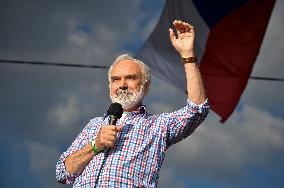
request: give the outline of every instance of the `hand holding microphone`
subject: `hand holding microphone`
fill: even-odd
[[[102,126],[96,138],[95,143],[96,147],[98,151],[104,150],[106,148],[113,148],[114,144],[117,139],[117,133],[120,132],[123,128],[122,126],[118,127],[116,127],[117,120],[122,116],[123,111],[122,106],[118,103],[112,103],[107,111],[107,112],[109,116],[109,125]]]
[[[98,151],[100,151],[106,148],[111,148],[113,147],[115,142],[117,138],[117,133],[121,131],[123,127],[117,127],[114,125],[106,125],[102,127],[96,138],[96,146]]]

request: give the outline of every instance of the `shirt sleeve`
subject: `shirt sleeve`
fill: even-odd
[[[206,99],[204,103],[198,105],[192,102],[188,99],[187,98],[187,103],[185,107],[179,110],[169,113],[161,114],[161,121],[163,126],[164,126],[166,142],[166,149],[167,149],[172,145],[182,140],[192,134],[199,125],[204,121],[207,116],[210,107],[209,106],[208,99]]]
[[[83,130],[77,137],[70,147],[66,150],[68,151],[62,153],[56,165],[56,178],[59,183],[68,184],[74,183],[76,178],[80,175],[78,174],[71,174],[66,171],[65,165],[65,161],[68,156],[76,151],[80,150],[83,146],[89,142],[88,138],[89,132],[90,127],[94,125],[95,121],[95,119],[94,119],[90,121]]]

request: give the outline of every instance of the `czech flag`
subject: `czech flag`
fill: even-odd
[[[182,91],[186,91],[186,83],[184,69],[179,56],[170,43],[168,28],[173,27],[172,22],[176,19],[188,22],[194,26],[196,35],[195,46],[195,51],[198,57],[202,74],[205,81],[205,85],[207,93],[212,110],[218,114],[221,118],[221,122],[224,122],[234,110],[245,88],[254,64],[256,60],[275,2],[275,0],[195,0],[167,0],[162,13],[161,17],[152,33],[136,55],[136,58],[140,59],[148,64],[153,74]]]

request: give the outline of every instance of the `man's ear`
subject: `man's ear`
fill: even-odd
[[[147,81],[149,82],[145,83],[144,90],[143,94],[144,92],[144,97],[147,95],[149,90],[151,81]]]

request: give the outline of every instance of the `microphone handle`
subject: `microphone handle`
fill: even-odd
[[[109,117],[109,125],[116,125],[118,118],[117,116],[111,115]]]
[[[116,116],[112,115],[110,115],[109,118],[109,125],[116,125],[118,118]],[[107,156],[108,156],[109,152],[110,152],[111,148],[105,148],[104,151],[104,155]]]

